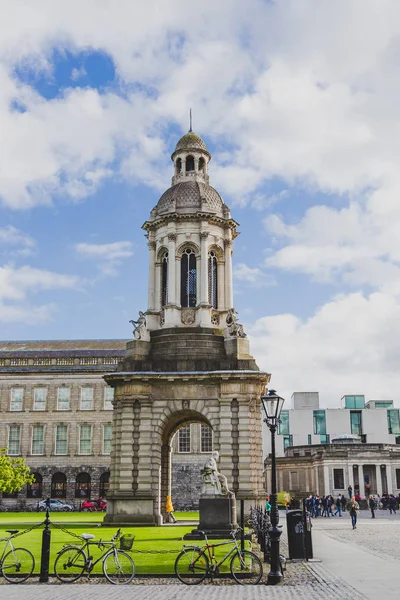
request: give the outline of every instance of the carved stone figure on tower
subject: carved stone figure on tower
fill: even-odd
[[[139,316],[138,320],[130,320],[129,322],[133,324],[134,329],[133,330],[133,334],[136,340],[147,339],[148,336],[146,335],[147,331],[146,326],[146,319],[145,314],[141,311],[139,311]]]
[[[228,330],[228,334],[233,337],[240,337],[242,338],[247,337],[247,334],[244,332],[243,327],[238,321],[237,314],[236,310],[232,308],[229,310],[226,318],[226,322]]]

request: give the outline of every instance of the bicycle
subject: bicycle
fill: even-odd
[[[209,544],[206,532],[199,531],[204,536],[206,544],[202,547],[198,546],[183,546],[181,553],[177,557],[175,564],[175,574],[181,582],[187,585],[193,585],[201,583],[208,576],[212,578],[219,575],[221,565],[231,556],[230,571],[235,581],[239,584],[257,584],[261,580],[263,573],[263,568],[260,559],[252,552],[248,550],[240,550],[236,536],[243,531],[240,527],[239,529],[231,531],[232,540],[216,543],[218,544]],[[218,562],[214,554],[214,549],[218,547],[233,544],[233,546],[222,559]]]
[[[120,540],[120,549],[116,544],[121,535],[121,530],[119,529],[109,542],[101,540],[97,542],[90,541],[96,537],[91,534],[82,534],[81,536],[84,541],[83,545],[68,545],[63,547],[59,552],[54,565],[55,575],[60,581],[70,583],[77,580],[86,572],[89,576],[97,563],[102,562],[102,567],[103,573],[109,582],[115,584],[128,584],[133,580],[135,573],[135,567],[132,557],[123,550],[130,550],[133,544],[134,537],[130,538],[122,536]],[[90,550],[90,546],[96,546],[100,549],[111,546],[111,548],[107,548],[97,560],[94,560]]]
[[[24,548],[15,548],[12,543],[11,539],[13,535],[17,534],[19,530],[14,529],[12,530],[6,530],[6,532],[11,534],[9,537],[1,538],[0,542],[6,542],[0,560],[0,572],[9,583],[21,583],[27,580],[32,575],[35,565],[34,557],[30,551]],[[7,552],[8,546],[11,549]]]

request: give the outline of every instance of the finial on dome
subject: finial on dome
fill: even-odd
[[[189,112],[190,120],[190,124],[189,133],[192,132],[192,110],[191,107]]]

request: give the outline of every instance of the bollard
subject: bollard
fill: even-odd
[[[45,527],[42,534],[42,545],[41,562],[40,575],[39,582],[48,582],[49,576],[50,551],[51,531],[49,526],[50,522],[49,515],[49,507],[46,510],[46,517],[44,523]]]

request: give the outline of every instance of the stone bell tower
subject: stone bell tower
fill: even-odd
[[[270,376],[260,371],[250,353],[248,340],[237,318],[233,303],[232,260],[233,242],[237,235],[237,222],[232,219],[229,209],[217,191],[209,185],[208,169],[211,157],[203,140],[190,130],[179,140],[171,157],[174,165],[172,185],[161,197],[144,225],[149,251],[148,309],[134,322],[134,339],[128,343],[126,357],[115,372],[105,377],[107,383],[115,388],[113,440],[111,459],[111,478],[106,522],[162,524],[166,499],[171,492],[171,439],[178,429],[193,422],[203,423],[212,428],[215,448],[220,453],[220,469],[226,477],[237,497],[252,503],[263,494],[262,478],[261,397]]]

